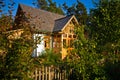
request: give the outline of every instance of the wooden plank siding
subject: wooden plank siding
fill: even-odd
[[[61,34],[55,34],[53,37],[53,51],[56,53],[60,53],[61,49]]]
[[[62,59],[64,59],[68,54],[72,49],[73,51],[73,43],[76,37],[74,33],[74,30],[75,26],[72,21],[64,28],[62,36],[62,45],[63,43],[62,50]]]

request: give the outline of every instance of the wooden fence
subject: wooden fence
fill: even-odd
[[[32,77],[33,80],[68,80],[68,75],[66,71],[66,70],[58,68],[60,67],[47,66],[43,66],[39,68],[36,68],[31,77]]]

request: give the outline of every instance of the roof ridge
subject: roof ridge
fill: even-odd
[[[55,20],[55,21],[63,19],[68,17],[72,17],[74,15],[68,15],[70,16],[66,16]]]

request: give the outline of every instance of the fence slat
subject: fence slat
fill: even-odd
[[[44,65],[42,68],[42,80],[44,80]]]
[[[52,67],[47,68],[49,69],[48,73],[49,79],[47,80],[51,80],[51,75],[50,71],[51,69],[50,68]]]
[[[66,70],[62,70],[58,67],[50,66],[42,66],[38,68],[35,68],[35,70],[31,76],[33,79],[34,80],[54,80],[52,79],[59,80],[67,80],[67,74]]]

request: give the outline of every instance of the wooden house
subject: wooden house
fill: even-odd
[[[74,40],[76,37],[74,33],[75,25],[79,23],[78,22],[75,16],[74,15],[66,16],[57,14],[43,10],[34,8],[21,4],[19,4],[16,16],[17,16],[15,20],[16,23],[19,24],[21,20],[22,22],[22,23],[26,21],[29,23],[31,30],[33,33],[33,37],[34,39],[38,39],[42,41],[37,43],[37,47],[34,51],[33,56],[38,56],[42,53],[41,52],[45,51],[45,49],[51,49],[56,53],[61,53],[62,59],[66,56],[71,49],[73,49],[73,48],[72,44]],[[16,29],[20,26],[16,26],[18,27],[14,29]]]

